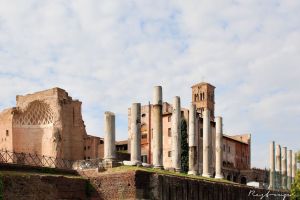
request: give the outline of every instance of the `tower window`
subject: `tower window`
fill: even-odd
[[[171,116],[168,116],[168,122],[171,122]]]
[[[171,129],[172,128],[168,128],[168,136],[171,137],[172,136]]]
[[[203,135],[203,128],[201,128],[200,131],[200,136],[202,139]]]
[[[6,136],[9,136],[9,130],[6,130]]]
[[[147,134],[142,134],[141,138],[143,139],[147,139]]]
[[[172,155],[172,151],[168,151],[168,157],[171,157]]]

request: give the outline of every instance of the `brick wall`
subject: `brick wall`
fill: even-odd
[[[81,200],[85,200],[89,199],[89,194],[87,190],[88,182],[87,180],[79,178],[68,178],[60,176],[49,176],[27,175],[2,175],[1,178],[4,187],[3,190],[3,199],[34,200],[58,200],[62,199],[67,200],[71,200],[76,199]]]
[[[156,199],[169,200],[169,199],[176,200],[191,200],[195,199],[212,200],[236,200],[259,199],[259,198],[248,194],[252,191],[256,194],[267,194],[268,190],[254,188],[236,184],[230,184],[214,182],[210,182],[201,180],[174,176],[161,175],[140,171],[132,171],[128,172],[100,175],[97,177],[89,178],[97,191],[100,199]],[[278,191],[269,191],[273,194],[288,194]],[[283,197],[270,197],[269,199],[283,199]],[[289,199],[287,196],[285,200]]]

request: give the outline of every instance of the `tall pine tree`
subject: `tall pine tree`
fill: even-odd
[[[181,168],[184,173],[187,173],[188,171],[188,153],[189,149],[188,142],[187,125],[186,120],[184,119],[182,119],[181,124]]]

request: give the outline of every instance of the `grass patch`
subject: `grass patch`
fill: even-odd
[[[142,171],[164,175],[181,177],[186,178],[199,180],[203,180],[213,182],[217,182],[233,184],[239,184],[224,179],[220,179],[208,178],[200,176],[193,175],[189,175],[185,173],[179,173],[166,170],[162,170],[158,169],[141,167],[131,166],[121,166],[119,167],[113,168],[107,171],[107,173],[112,173],[125,172],[129,170],[136,171]]]
[[[0,175],[0,200],[3,200],[4,186],[3,182],[2,175]]]

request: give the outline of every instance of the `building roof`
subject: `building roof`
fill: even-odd
[[[234,135],[230,136],[232,135],[229,135],[223,134],[223,137],[225,137],[238,142],[246,144],[249,144],[249,142],[248,142],[251,138],[251,134]]]
[[[200,82],[200,83],[195,84],[192,86],[190,87],[192,88],[197,86],[208,85],[214,88],[216,87],[214,86],[209,83],[204,82]]]
[[[124,140],[120,141],[116,141],[115,144],[118,145],[128,145],[128,140]]]

